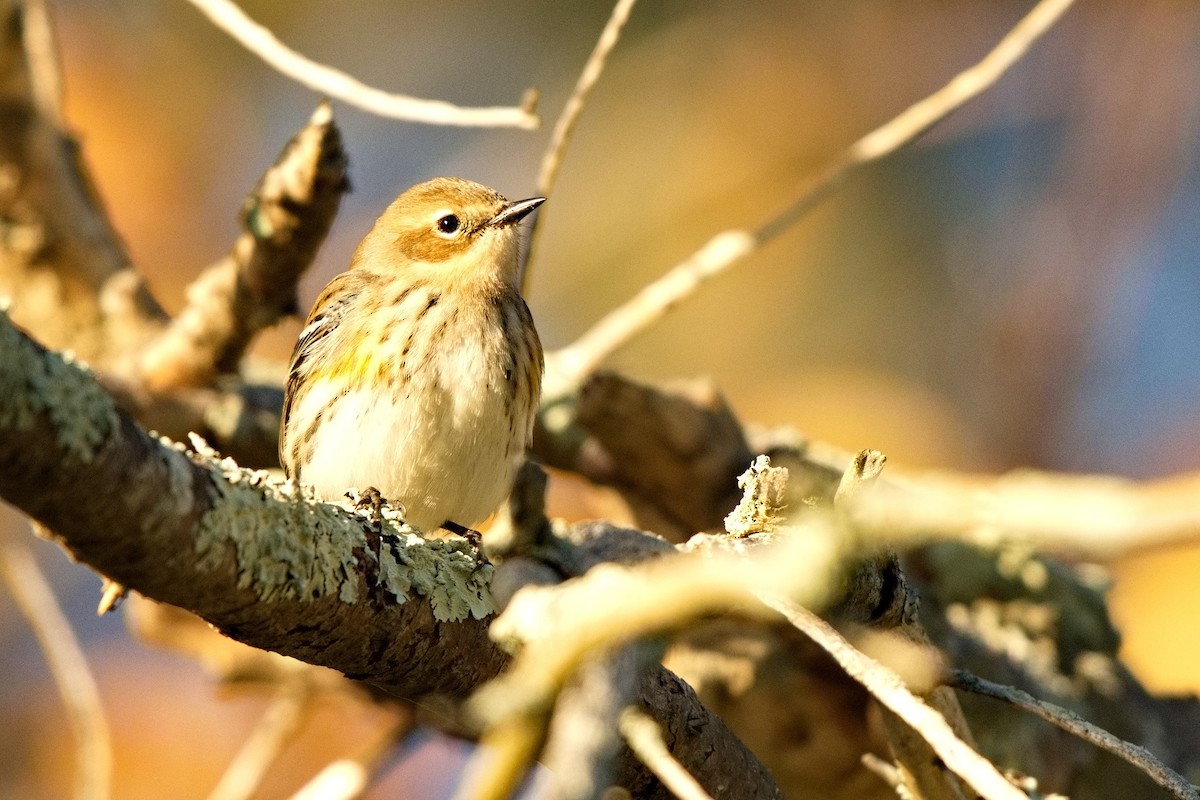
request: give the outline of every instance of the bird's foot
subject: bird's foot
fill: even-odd
[[[455,522],[448,520],[440,526],[445,530],[465,538],[472,547],[475,553],[476,558],[480,565],[488,562],[482,546],[482,534],[478,531]]]
[[[385,499],[376,487],[369,487],[357,492],[347,492],[347,497],[353,500],[355,511],[370,510],[373,522],[380,526],[383,520],[382,509]]]

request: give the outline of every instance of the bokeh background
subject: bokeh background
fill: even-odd
[[[878,447],[900,466],[996,471],[1025,466],[1151,478],[1200,467],[1200,6],[1184,0],[1081,2],[999,85],[937,127],[910,150],[861,174],[778,240],[717,281],[613,359],[612,366],[649,381],[708,374],[744,420],[789,425],[847,448]],[[548,347],[564,346],[602,314],[726,227],[754,225],[778,210],[831,155],[979,59],[1033,3],[1004,0],[709,0],[642,0],[593,97],[545,215],[529,301]],[[274,73],[179,0],[57,0],[68,112],[118,229],[161,302],[178,310],[186,283],[233,241],[240,199],[318,102],[311,92]],[[611,8],[606,2],[247,0],[242,7],[298,50],[381,87],[468,104],[511,104],[536,85],[548,124],[559,111]],[[37,551],[88,648],[117,738],[116,798],[204,797],[264,706],[258,695],[219,693],[197,665],[129,641],[118,615],[94,618],[99,579],[47,545]],[[413,183],[442,173],[469,176],[514,197],[530,194],[550,125],[536,132],[432,128],[379,119],[338,104],[354,186],[315,267],[302,284],[302,304],[310,304],[392,196]],[[1127,556],[1111,566],[1113,611],[1124,637],[1125,659],[1152,691],[1200,691],[1200,545]],[[70,786],[70,734],[38,650],[7,594],[0,595],[0,798],[61,798]],[[263,797],[286,796],[329,754],[371,730],[373,708],[330,708],[272,774]],[[300,325],[291,320],[262,337],[255,358],[285,359]],[[407,796],[436,796],[438,789],[394,779]],[[22,524],[1,508],[0,524]]]

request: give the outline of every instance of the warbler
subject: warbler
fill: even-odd
[[[295,346],[287,382],[280,440],[280,460],[288,476],[313,487],[320,498],[337,499],[350,489],[375,490],[401,511],[409,525],[429,533],[442,526],[459,533],[489,516],[510,492],[518,460],[531,438],[543,371],[542,347],[529,310],[519,291],[520,222],[545,201],[541,196],[512,203],[490,188],[459,178],[437,178],[406,190],[386,209],[355,251],[349,270],[335,277],[319,295]]]

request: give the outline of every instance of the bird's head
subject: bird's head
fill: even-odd
[[[487,186],[457,178],[436,178],[407,189],[385,210],[356,252],[353,266],[386,272],[393,270],[429,272],[450,282],[499,280],[516,285],[519,260],[519,222],[541,204],[545,198],[539,197],[511,202]]]

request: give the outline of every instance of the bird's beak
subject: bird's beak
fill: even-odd
[[[515,224],[532,212],[545,201],[545,197],[536,197],[508,203],[493,217],[485,224],[490,227],[503,227]]]

